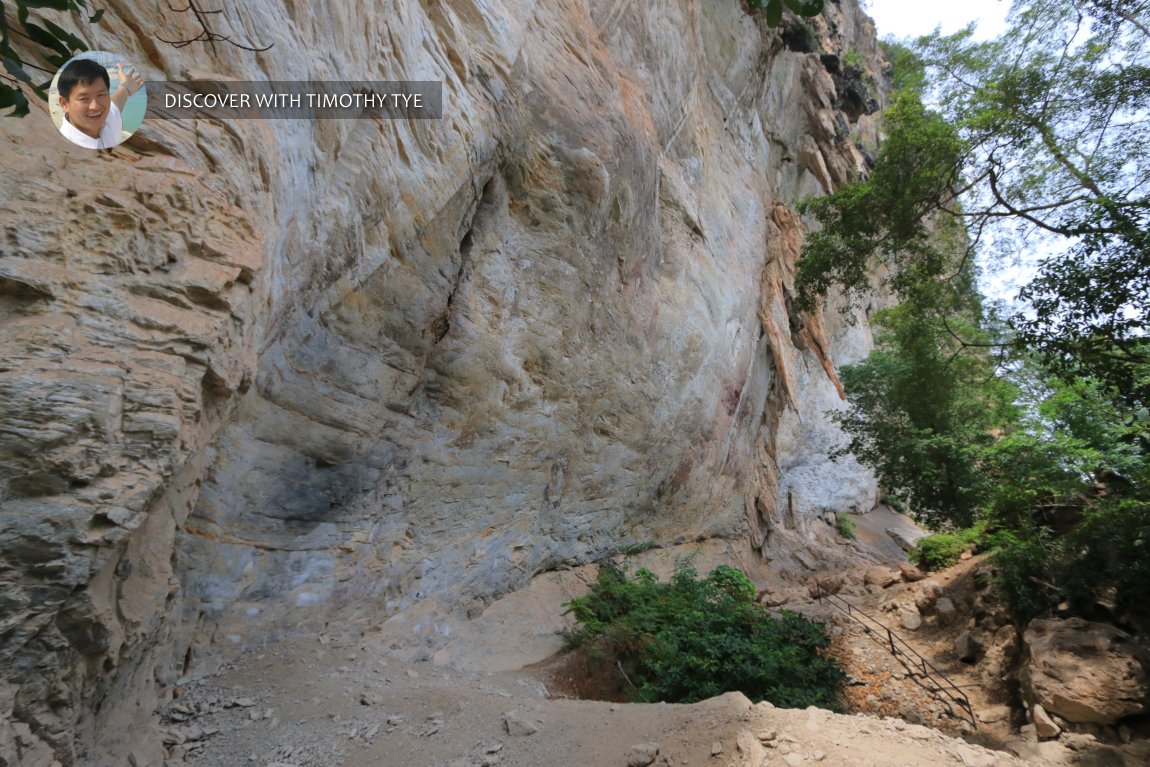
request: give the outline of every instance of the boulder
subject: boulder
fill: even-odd
[[[940,585],[936,582],[932,580],[922,582],[919,593],[915,596],[915,604],[919,611],[925,614],[933,609],[937,600],[942,597],[943,591]]]
[[[875,585],[882,589],[887,588],[901,580],[901,572],[884,567],[871,567],[866,570],[864,578],[864,582],[868,585]]]
[[[925,572],[917,566],[909,562],[904,562],[899,564],[899,569],[903,579],[908,582],[916,582],[924,580],[927,576]]]
[[[1112,625],[1071,619],[1033,620],[1022,637],[1028,655],[1021,670],[1022,694],[1028,703],[1041,705],[1047,711],[1073,723],[1113,724],[1122,718],[1145,712],[1150,682],[1129,635]]]
[[[977,662],[985,650],[984,636],[979,632],[967,630],[958,636],[955,642],[955,653],[959,660],[969,663]]]
[[[903,610],[900,614],[900,622],[905,630],[914,631],[921,627],[923,620],[921,614],[915,611],[907,610]]]
[[[1036,729],[1037,736],[1041,739],[1048,739],[1057,738],[1061,733],[1061,728],[1054,722],[1050,716],[1040,704],[1035,704],[1032,708],[1032,719]]]
[[[940,624],[946,625],[951,623],[956,619],[957,615],[956,607],[951,599],[946,597],[942,597],[935,600],[934,609],[938,617]]]

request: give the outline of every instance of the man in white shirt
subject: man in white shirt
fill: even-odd
[[[122,63],[117,65],[118,88],[110,94],[110,79],[107,69],[91,59],[79,58],[68,64],[61,73],[57,82],[57,90],[64,117],[60,130],[63,136],[79,146],[98,149],[114,147],[122,141],[122,109],[128,98],[143,86],[143,78],[133,69],[125,74]]]

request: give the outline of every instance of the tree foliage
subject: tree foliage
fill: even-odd
[[[20,117],[29,114],[29,102],[19,86],[25,84],[42,100],[47,100],[52,74],[77,53],[87,50],[87,45],[75,35],[48,19],[32,19],[29,11],[43,9],[80,14],[87,8],[86,0],[17,0],[13,3],[0,0],[0,58],[3,62],[3,72],[0,76],[0,109],[12,108],[6,115]],[[21,48],[31,48],[38,52],[38,60],[31,60],[20,53],[15,45],[19,40]],[[89,23],[98,23],[103,15],[103,8],[86,17]],[[14,25],[9,8],[14,8],[15,15]],[[40,66],[41,61],[51,68]],[[40,74],[31,74],[28,69]]]
[[[584,645],[621,670],[637,701],[694,702],[738,689],[754,701],[767,700],[782,707],[838,707],[845,675],[825,653],[830,643],[825,627],[786,610],[776,617],[755,602],[755,587],[743,572],[721,565],[701,580],[688,562],[680,562],[669,582],[660,582],[650,570],[640,569],[633,576],[611,563],[603,564],[589,594],[571,600],[564,607],[580,624],[567,638],[572,646]]]
[[[820,224],[805,245],[796,283],[805,306],[813,306],[835,287],[857,298],[879,273],[901,303],[871,318],[880,329],[875,350],[865,361],[842,372],[850,407],[836,416],[851,440],[846,449],[872,468],[893,496],[908,501],[914,513],[940,529],[978,524],[996,545],[1001,588],[1023,619],[1061,607],[1080,615],[1150,626],[1150,336],[1150,30],[1146,25],[1150,0],[1024,0],[1014,4],[1011,29],[996,41],[975,42],[970,31],[921,39],[914,47],[887,46],[896,92],[883,124],[887,137],[870,176],[801,207]],[[1026,306],[1000,323],[986,312],[973,287],[971,262],[976,251],[1001,260],[1039,253],[1036,275],[1020,294]],[[949,556],[947,537],[929,555]]]
[[[788,10],[802,17],[811,17],[819,15],[825,7],[825,0],[747,0],[747,6],[753,10],[763,10],[766,21],[772,27],[779,26],[782,22],[784,11]]]
[[[970,526],[987,495],[988,480],[980,465],[983,453],[1015,417],[1014,386],[994,376],[994,364],[986,353],[972,353],[959,342],[959,336],[985,338],[971,322],[972,305],[952,295],[949,284],[933,279],[920,287],[916,298],[872,317],[881,328],[874,351],[860,364],[843,368],[842,379],[850,407],[833,415],[850,439],[840,453],[850,453],[872,469],[889,494],[908,504],[922,522],[937,528],[947,523]]]
[[[1015,3],[1010,30],[994,42],[974,42],[969,30],[948,37],[936,36],[919,41],[918,53],[933,76],[932,96],[968,146],[964,167],[968,186],[960,213],[979,234],[996,222],[1008,222],[1012,233],[996,228],[999,250],[1023,251],[1030,248],[1045,252],[1034,280],[1021,293],[1031,309],[1013,318],[1021,340],[1042,352],[1048,362],[1070,376],[1089,375],[1103,382],[1129,401],[1147,403],[1150,391],[1140,372],[1150,361],[1150,347],[1144,331],[1150,323],[1150,159],[1150,51],[1150,1],[1030,0]]]

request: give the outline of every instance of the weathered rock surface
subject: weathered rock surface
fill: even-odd
[[[802,568],[797,555],[818,544],[824,512],[873,506],[875,482],[860,466],[826,457],[842,437],[824,413],[842,402],[834,365],[860,360],[871,344],[866,323],[794,312],[791,286],[804,228],[790,204],[849,180],[865,166],[859,147],[878,138],[867,100],[841,93],[821,56],[854,51],[875,62],[874,26],[847,0],[814,21],[818,50],[792,50],[736,3],[388,2],[338,6],[257,0],[229,19],[243,39],[276,43],[272,53],[159,45],[152,32],[187,23],[160,6],[106,9],[97,47],[120,51],[152,80],[186,75],[241,79],[427,78],[443,80],[445,117],[438,121],[146,122],[129,143],[98,156],[60,141],[41,114],[1,122],[7,159],[0,171],[0,448],[1,714],[0,748],[54,755],[66,764],[159,762],[159,737],[142,726],[182,675],[208,669],[220,650],[319,626],[347,615],[410,626],[408,648],[430,654],[446,629],[437,615],[480,612],[489,599],[552,567],[597,559],[635,541],[738,537],[780,567]]]
[[[1113,724],[1124,717],[1145,712],[1150,691],[1150,681],[1129,635],[1112,625],[1089,622],[1079,618],[1032,621],[1022,636],[1027,656],[1021,669],[1022,693],[1027,702],[1040,705],[1047,712],[1074,723]]]

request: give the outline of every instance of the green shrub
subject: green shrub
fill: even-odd
[[[1136,498],[1116,500],[1088,510],[1076,528],[1066,536],[1058,536],[1048,528],[998,533],[993,539],[997,587],[1014,614],[1022,622],[1051,612],[1064,602],[1070,614],[1093,619],[1110,619],[1114,614],[1144,624],[1150,621],[1150,504]]]
[[[885,504],[901,514],[907,514],[907,510],[905,505],[898,497],[888,495],[881,498],[881,503]]]
[[[942,533],[930,535],[919,539],[909,552],[910,559],[930,571],[938,571],[956,564],[964,551],[975,548],[983,535],[983,528],[978,525],[951,533]]]
[[[755,602],[755,586],[739,569],[719,566],[702,580],[688,562],[679,562],[670,582],[661,582],[647,569],[638,569],[633,576],[614,564],[603,564],[589,594],[573,599],[563,606],[580,624],[566,636],[571,646],[586,646],[588,652],[619,668],[632,690],[632,698],[641,701],[694,702],[738,689],[754,701],[767,700],[778,706],[838,708],[845,675],[825,653],[830,641],[824,626],[787,611],[776,617]]]
[[[857,534],[856,524],[849,514],[844,512],[837,512],[835,516],[835,527],[838,534],[844,538],[852,540],[856,538]]]
[[[852,67],[861,70],[864,68],[864,60],[862,54],[856,50],[848,50],[843,55],[842,60],[845,67]]]
[[[1059,602],[1058,575],[1064,556],[1062,542],[1045,530],[1022,533],[1004,531],[995,535],[992,542],[995,549],[992,559],[996,567],[995,582],[998,591],[1021,626],[1032,618],[1052,612]]]

